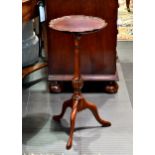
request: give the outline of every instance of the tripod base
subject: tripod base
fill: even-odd
[[[72,147],[73,131],[74,133],[75,121],[77,112],[81,111],[85,109],[89,109],[93,114],[97,121],[104,127],[112,126],[111,125],[111,123],[105,120],[101,119],[101,117],[99,115],[96,105],[92,103],[85,100],[81,94],[74,94],[71,99],[64,102],[61,114],[59,115],[54,116],[53,119],[56,121],[60,121],[60,120],[63,116],[65,112],[68,107],[72,108],[70,119],[70,132],[68,141],[66,147],[68,149],[70,149]]]

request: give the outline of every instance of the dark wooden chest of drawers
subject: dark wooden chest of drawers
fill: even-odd
[[[72,36],[67,34],[51,30],[48,26],[49,21],[52,19],[68,15],[83,15],[96,16],[106,20],[108,24],[106,28],[99,32],[89,35],[85,35],[82,39],[80,43],[81,61],[81,70],[84,80],[103,81],[109,81],[113,80],[113,81],[117,80],[116,69],[116,54],[117,32],[117,19],[118,1],[116,0],[65,0],[67,1],[61,0],[45,0],[46,11],[47,21],[46,19],[47,25],[47,37],[48,57],[49,71],[49,75],[48,79],[51,81],[56,81],[54,80],[60,81],[71,80],[72,75],[73,71],[73,51],[74,49],[73,44],[73,40]]]

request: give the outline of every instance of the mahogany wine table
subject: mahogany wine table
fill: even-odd
[[[81,90],[83,86],[83,81],[80,70],[80,57],[79,42],[81,38],[83,35],[96,32],[106,27],[107,23],[103,20],[100,18],[88,16],[78,15],[72,15],[70,16],[66,16],[52,20],[50,21],[49,26],[51,28],[55,30],[60,31],[67,33],[72,34],[74,38],[74,75],[72,79],[72,84],[74,91],[73,96],[68,100],[64,102],[60,115],[57,115],[52,118],[56,121],[60,121],[60,120],[63,116],[67,108],[69,107],[72,109],[70,119],[70,131],[69,138],[67,143],[66,148],[69,149],[72,147],[72,142],[76,116],[77,112],[88,108],[92,113],[96,119],[102,126],[107,127],[111,125],[111,123],[105,120],[101,119],[97,110],[97,109],[96,105],[90,102],[85,100],[85,99],[82,95]]]

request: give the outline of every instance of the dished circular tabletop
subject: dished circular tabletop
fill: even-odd
[[[107,23],[103,19],[96,17],[80,15],[69,15],[71,16],[66,16],[54,19],[49,22],[49,27],[55,30],[67,32],[79,33],[90,32],[94,31],[99,30],[107,26]]]

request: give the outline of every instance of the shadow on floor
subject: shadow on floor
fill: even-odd
[[[96,139],[100,138],[100,136],[101,132],[96,132],[96,129],[102,128],[102,126],[89,126],[85,127],[76,127],[74,130],[73,141],[74,145],[74,149],[78,151],[79,151],[80,148],[81,150],[81,139],[83,143],[87,142],[87,148],[89,148],[90,144],[93,143],[94,139],[96,140]],[[57,136],[60,138],[56,139],[60,141],[65,141],[66,145],[67,143],[67,141],[69,137],[69,133],[70,129],[68,122],[64,119],[60,119],[62,120],[59,122],[57,122],[53,120],[51,121],[51,125],[50,129],[51,133],[53,133],[55,135],[59,135],[59,133],[66,133],[67,137],[68,135],[67,139],[62,136],[63,137]],[[88,135],[86,136],[84,133],[86,132]],[[88,134],[89,132],[91,134]],[[89,130],[90,129],[92,130]]]
[[[53,134],[54,136],[52,141],[52,139],[50,140],[50,144],[54,143],[55,141],[54,139],[56,138],[56,141],[64,141],[67,145],[67,140],[69,137],[70,126],[66,120],[64,119],[63,119],[59,122],[57,122],[51,119],[49,114],[41,113],[40,114],[36,114],[30,115],[27,116],[22,119],[22,142],[23,144],[27,144],[30,139],[41,134],[40,131],[41,130],[46,126],[47,130],[44,132],[49,134],[49,139],[51,137],[51,139]],[[96,128],[103,128],[100,126],[89,126],[85,127],[79,127],[75,128],[74,132],[77,134],[74,133],[74,135],[73,139],[76,145],[77,144],[79,145],[75,146],[75,150],[77,148],[78,150],[81,139],[82,138],[86,139],[83,141],[87,141],[89,147],[89,142],[91,145],[91,141],[94,141],[92,140],[100,137],[100,133],[99,132],[95,132]],[[89,132],[91,133],[90,136],[85,137],[85,135],[81,136],[80,132],[77,131],[81,131],[80,130],[84,132]],[[67,136],[60,136],[62,133],[66,135]],[[50,122],[49,127],[48,125],[48,121]],[[91,129],[91,131],[89,130],[84,130],[87,129]],[[93,130],[95,131],[92,131]],[[49,130],[49,133],[48,132]]]
[[[67,133],[69,136],[70,127],[67,126],[70,126],[68,122],[64,119],[60,119],[62,120],[59,122],[57,122],[53,120],[51,120],[51,128],[50,129],[53,133],[55,131],[60,132],[58,131],[62,132],[62,131]],[[80,130],[91,129],[96,128],[100,128],[103,126],[99,125],[101,126],[94,126],[80,127],[76,127],[74,130],[75,132]]]
[[[41,77],[43,78],[39,78],[39,79],[27,82],[28,81],[23,79],[22,83],[22,87],[25,89],[26,89],[35,85],[36,84],[37,84],[42,81],[47,81],[47,77]]]
[[[49,114],[40,113],[38,114],[29,115],[27,116],[22,118],[22,143],[25,144],[26,144],[27,141],[37,134],[46,123],[48,120],[50,116]]]

